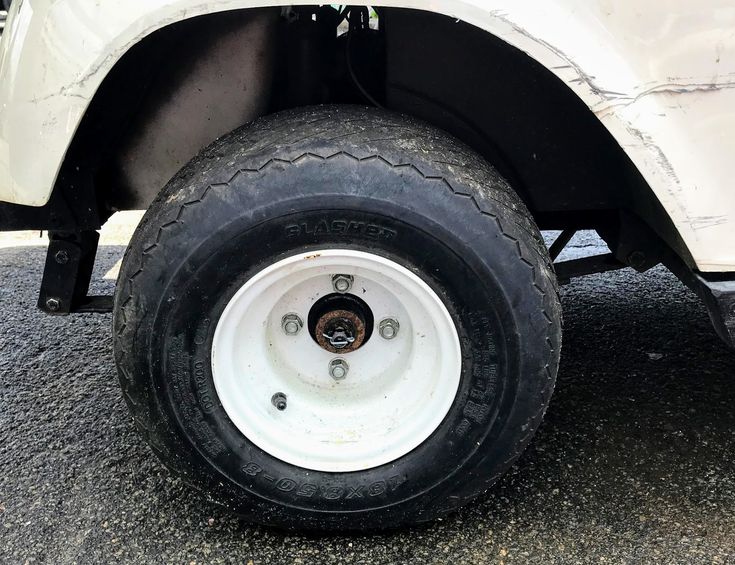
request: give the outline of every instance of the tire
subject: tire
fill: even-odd
[[[409,118],[369,108],[339,106],[299,109],[268,116],[221,138],[187,165],[164,189],[145,215],[125,255],[115,295],[114,346],[122,389],[136,425],[156,454],[175,474],[250,521],[292,529],[329,530],[384,529],[431,520],[450,512],[485,491],[521,454],[541,421],[553,390],[561,343],[560,307],[555,278],[543,240],[523,203],[489,163],[445,133]],[[268,294],[296,280],[287,267],[338,256],[340,261],[365,260],[368,285],[385,274],[385,288],[375,283],[387,301],[414,285],[399,308],[415,313],[399,320],[401,347],[413,354],[411,364],[385,337],[377,316],[364,325],[374,330],[361,350],[343,355],[351,367],[374,349],[369,366],[350,368],[355,374],[389,362],[385,399],[376,401],[352,372],[342,384],[318,373],[319,393],[288,393],[288,407],[279,413],[276,398],[264,397],[269,382],[286,374],[281,365],[332,354],[319,345],[304,311],[293,347],[261,355],[250,352],[287,339],[280,311],[262,320],[243,315],[266,308]],[[328,403],[351,387],[357,390],[353,416],[357,422],[363,402],[375,402],[375,423],[358,428],[365,434],[340,446],[325,440],[324,457],[302,446],[323,436],[333,438],[356,424]],[[321,417],[307,406],[322,407],[329,416],[322,427],[302,432],[297,419]],[[382,418],[403,418],[396,405],[417,416],[388,428]],[[289,276],[267,286],[261,295],[252,294],[268,276]],[[444,404],[438,413],[425,413],[429,401]],[[427,354],[437,358],[414,379]],[[242,296],[249,297],[240,311],[234,305]],[[325,282],[304,271],[303,280]],[[294,441],[282,443],[285,432],[293,433]],[[424,337],[434,348],[421,349]]]

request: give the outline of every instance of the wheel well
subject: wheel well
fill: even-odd
[[[262,115],[290,107],[326,103],[373,104],[421,118],[452,133],[488,159],[512,183],[542,229],[599,229],[613,246],[630,219],[649,238],[663,241],[689,262],[688,253],[673,224],[632,162],[594,114],[558,77],[518,49],[472,25],[437,14],[413,9],[383,8],[371,16],[365,8],[353,8],[342,14],[326,5],[301,7],[239,10],[198,17],[167,26],[144,39],[123,56],[99,89],[69,150],[55,192],[65,190],[64,183],[87,184],[96,196],[101,219],[116,210],[145,208],[174,173],[213,139]]]

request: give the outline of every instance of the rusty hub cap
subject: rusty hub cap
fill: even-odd
[[[315,329],[316,339],[320,346],[326,350],[335,353],[346,353],[356,350],[364,343],[366,335],[365,326],[365,321],[355,312],[340,309],[328,312],[319,318]]]
[[[321,348],[329,352],[341,355],[355,351],[365,344],[370,338],[374,321],[372,313],[368,305],[360,298],[351,294],[334,293],[323,297],[315,303],[309,314],[309,330],[313,338]]]

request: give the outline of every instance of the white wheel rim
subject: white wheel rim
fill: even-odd
[[[366,252],[334,249],[295,255],[267,267],[245,283],[228,303],[217,325],[212,347],[212,368],[215,387],[223,407],[231,421],[252,443],[276,458],[306,469],[330,472],[349,472],[369,469],[396,460],[422,444],[442,422],[452,406],[460,382],[461,356],[459,339],[452,318],[438,295],[418,276],[392,260]],[[333,292],[332,277],[335,273],[354,276],[352,291],[370,306],[376,323],[371,337],[360,349],[341,355],[329,352],[315,343],[306,326],[309,310],[318,299]],[[281,327],[283,315],[297,312],[305,326],[295,335],[287,335]],[[340,356],[350,365],[347,378],[336,382],[329,374],[329,363]],[[378,323],[387,317],[399,321],[399,331],[393,339],[385,339],[379,334]],[[287,396],[287,409],[279,411],[270,399],[279,391]]]

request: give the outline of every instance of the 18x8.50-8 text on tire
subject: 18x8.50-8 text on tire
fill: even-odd
[[[222,138],[185,167],[160,194],[143,219],[123,262],[115,304],[115,350],[122,387],[135,421],[161,460],[187,481],[251,521],[294,528],[325,529],[385,528],[437,518],[487,489],[520,454],[540,422],[553,388],[560,348],[560,311],[554,277],[542,238],[521,201],[490,165],[445,133],[412,120],[373,109],[322,106],[272,115]]]

